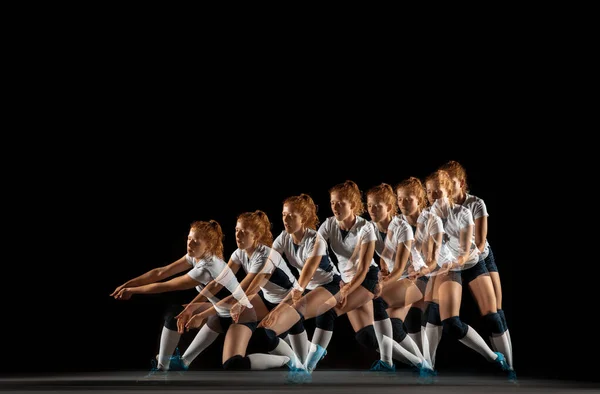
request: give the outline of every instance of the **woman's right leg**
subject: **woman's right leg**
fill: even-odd
[[[291,366],[296,368],[305,369],[304,365],[285,341],[282,340],[277,336],[288,330],[303,318],[308,319],[312,318],[327,311],[335,306],[337,302],[335,298],[329,291],[322,287],[318,287],[304,296],[293,306],[288,303],[281,303],[278,307],[273,310],[259,323],[259,327],[263,328],[266,336],[268,352],[274,354],[290,357],[292,365]]]
[[[169,308],[165,314],[165,319],[160,341],[157,368],[160,370],[186,370],[193,359],[208,346],[218,337],[219,333],[212,330],[208,327],[203,327],[186,351],[183,356],[177,355],[173,356],[182,335],[177,331],[177,320],[175,317],[183,310],[183,306],[179,305],[174,305]],[[206,309],[210,307],[211,303],[206,303],[200,310]],[[194,352],[195,356],[191,356]]]
[[[423,297],[419,300],[410,305],[404,317],[398,316],[403,319],[407,334],[410,336],[418,347],[420,352],[425,356],[423,342],[424,333],[422,328],[423,316],[425,312],[427,304],[426,304],[425,299],[428,289],[431,291],[429,284],[429,277],[421,277],[416,280],[415,283],[422,293]]]
[[[475,330],[467,324],[461,321],[459,314],[462,297],[462,283],[460,277],[461,272],[451,272],[446,275],[438,275],[436,279],[440,281],[439,292],[440,317],[442,321],[443,330],[443,334],[459,341],[482,355],[490,362],[497,362],[502,369],[506,369],[508,366],[501,353],[495,353]]]
[[[251,354],[246,356],[247,347],[251,337],[257,326],[259,320],[262,320],[269,312],[262,299],[259,295],[255,295],[249,298],[254,308],[245,309],[240,315],[238,319],[238,323],[232,324],[227,331],[224,343],[222,359],[224,370],[262,370],[280,367],[289,362],[290,358],[285,356],[262,354]]]

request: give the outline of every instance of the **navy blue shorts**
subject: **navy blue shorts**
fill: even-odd
[[[487,257],[485,259],[485,264],[488,271],[489,272],[498,272],[498,269],[496,265],[494,256],[491,247],[489,247],[489,253]]]
[[[450,271],[448,274],[450,280],[459,283],[461,286],[462,284],[462,272],[465,272],[463,271]]]
[[[361,284],[361,286],[368,290],[370,292],[374,294],[375,294],[375,288],[377,285],[379,280],[378,275],[380,271],[379,267],[375,266],[370,266],[365,278]]]
[[[326,284],[320,285],[317,287],[322,287],[329,291],[332,295],[333,296],[335,296],[340,290],[340,286],[341,276],[336,274],[335,276],[334,274],[332,281]],[[304,295],[308,294],[311,290],[306,289],[303,294]]]
[[[425,294],[426,288],[429,281],[429,277],[427,276],[420,276],[415,282],[416,286],[418,287],[422,294]]]
[[[482,275],[489,275],[486,265],[484,260],[479,260],[474,266],[467,269],[461,271],[462,275],[463,284],[468,285],[472,281],[478,277]]]
[[[227,332],[228,329],[233,322],[231,317],[224,317],[217,315],[219,320],[220,325],[223,332]]]
[[[270,311],[274,309],[279,304],[275,304],[268,301],[265,298],[262,290],[261,289],[258,293],[259,296],[266,307],[268,311]]]

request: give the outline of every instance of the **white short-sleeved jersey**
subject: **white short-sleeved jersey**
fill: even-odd
[[[473,216],[474,221],[481,217],[485,217],[489,216],[486,205],[483,199],[467,193],[466,198],[462,205],[470,209]],[[484,247],[484,251],[480,254],[479,259],[484,259],[488,256],[489,252],[489,245],[487,239]]]
[[[375,223],[371,221],[371,224],[375,230],[377,238],[376,245],[376,251],[380,258],[384,260],[387,265],[389,272],[393,272],[396,262],[396,257],[399,244],[404,244],[408,241],[414,241],[413,231],[410,225],[401,217],[395,216],[388,226],[387,233],[383,233],[379,232]],[[408,277],[408,265],[406,265],[404,270],[398,280]],[[420,262],[422,259],[415,261],[411,259],[414,266],[415,262],[420,269]],[[411,256],[412,254],[412,246],[411,248]]]
[[[377,237],[375,231],[366,219],[360,216],[356,216],[356,222],[349,231],[343,233],[335,217],[332,216],[326,219],[324,223],[319,227],[319,232],[328,243],[337,258],[339,270],[342,276],[342,280],[347,283],[352,280],[356,272],[356,266],[359,258],[361,244],[369,242],[376,241]],[[371,259],[370,266],[377,266],[373,258]]]
[[[305,288],[311,290],[321,285],[327,284],[331,282],[336,274],[340,275],[335,266],[329,258],[327,247],[327,243],[319,233],[312,229],[308,228],[305,232],[304,236],[298,245],[294,244],[292,237],[284,230],[274,241],[272,248],[286,257],[291,266],[297,269],[299,274],[303,268],[305,263],[310,257],[317,256],[321,256],[321,260],[310,281]]]
[[[468,246],[469,250],[463,251],[460,245],[460,235],[462,231],[466,231],[469,226],[474,226],[474,223],[471,211],[467,208],[457,204],[450,205],[447,198],[436,200],[430,211],[439,216],[444,224],[444,231],[445,233],[443,245],[440,249],[440,253],[437,264],[441,267],[448,262],[455,262],[458,257],[466,253],[467,257],[464,264],[461,268],[455,268],[454,271],[458,271],[470,268],[478,262],[479,256],[479,252],[472,237]]]
[[[268,281],[261,287],[265,299],[270,302],[276,304],[280,303],[291,290],[295,287],[299,288],[296,279],[290,270],[280,253],[273,249],[260,243],[249,259],[246,251],[237,248],[234,252],[231,257],[234,264],[241,265],[242,269],[247,273],[258,274],[270,274]]]
[[[428,260],[429,260],[428,251],[426,243],[435,235],[439,233],[444,233],[443,223],[441,218],[430,211],[429,208],[425,208],[420,214],[417,220],[417,225],[415,235],[415,241],[413,245],[416,251],[419,251],[425,265]],[[441,246],[442,245],[438,245],[438,253]]]
[[[376,223],[372,221],[369,222],[372,227],[374,232],[376,236],[375,245],[375,252],[381,257],[386,245],[386,239],[388,234],[393,233],[394,227],[398,225],[398,221],[392,220],[388,226],[386,232],[381,232],[378,228]]]
[[[199,293],[209,282],[214,280],[228,289],[233,294],[234,292],[239,293],[239,283],[235,275],[225,262],[224,260],[214,255],[199,260],[186,254],[186,260],[194,267],[186,274],[199,283],[196,287]],[[209,296],[208,299],[213,305],[219,316],[226,317],[230,317],[229,310],[216,304],[221,300],[213,296]]]

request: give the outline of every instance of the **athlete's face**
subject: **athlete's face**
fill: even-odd
[[[245,250],[256,245],[257,241],[256,234],[244,225],[242,222],[238,221],[236,224],[235,231],[236,243],[239,249]]]
[[[288,204],[283,205],[282,217],[284,225],[285,231],[290,234],[296,233],[302,229],[303,222],[301,216],[299,212],[293,209],[293,207]]]
[[[427,197],[430,204],[432,204],[438,199],[443,198],[447,198],[449,193],[445,188],[441,187],[439,181],[435,180],[426,182]]]
[[[412,215],[418,212],[418,197],[414,194],[408,192],[405,188],[401,188],[397,190],[397,195],[398,205],[403,215],[408,216]]]
[[[455,176],[451,178],[453,187],[453,191],[452,195],[453,199],[455,199],[459,198],[461,193],[462,183],[459,179],[459,178]]]
[[[187,241],[187,251],[188,255],[197,258],[201,258],[205,254],[208,249],[208,244],[204,238],[202,238],[200,232],[195,230],[190,230]]]
[[[375,222],[379,222],[387,218],[390,212],[391,207],[383,201],[382,197],[375,195],[368,195],[367,198],[367,209],[370,216],[371,220]]]
[[[344,198],[342,198],[338,192],[334,192],[330,194],[330,200],[331,208],[335,217],[338,221],[342,221],[346,219],[351,217],[352,213],[352,205],[350,201]]]

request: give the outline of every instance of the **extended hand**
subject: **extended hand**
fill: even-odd
[[[110,295],[112,297],[116,298],[116,295],[125,287],[124,283],[123,285],[117,287]]]
[[[190,318],[188,322],[187,322],[185,326],[188,331],[195,328],[200,328],[206,323],[207,319],[202,313],[199,313]]]
[[[230,310],[230,314],[232,319],[237,324],[242,313],[246,308],[246,307],[239,302],[232,306]]]
[[[123,288],[117,292],[114,297],[116,299],[125,300],[129,300],[133,294],[130,288]]]
[[[339,295],[338,300],[338,306],[339,308],[343,308],[345,305],[347,301],[347,297],[349,288],[348,284],[346,284],[342,286],[338,294]]]
[[[193,314],[195,308],[188,306],[192,304],[187,304],[189,305],[185,307],[181,313],[174,317],[177,319],[177,331],[182,335],[185,331],[186,325],[189,321]]]
[[[452,267],[453,264],[451,263],[444,263],[443,265],[438,272],[438,275],[447,275]]]

